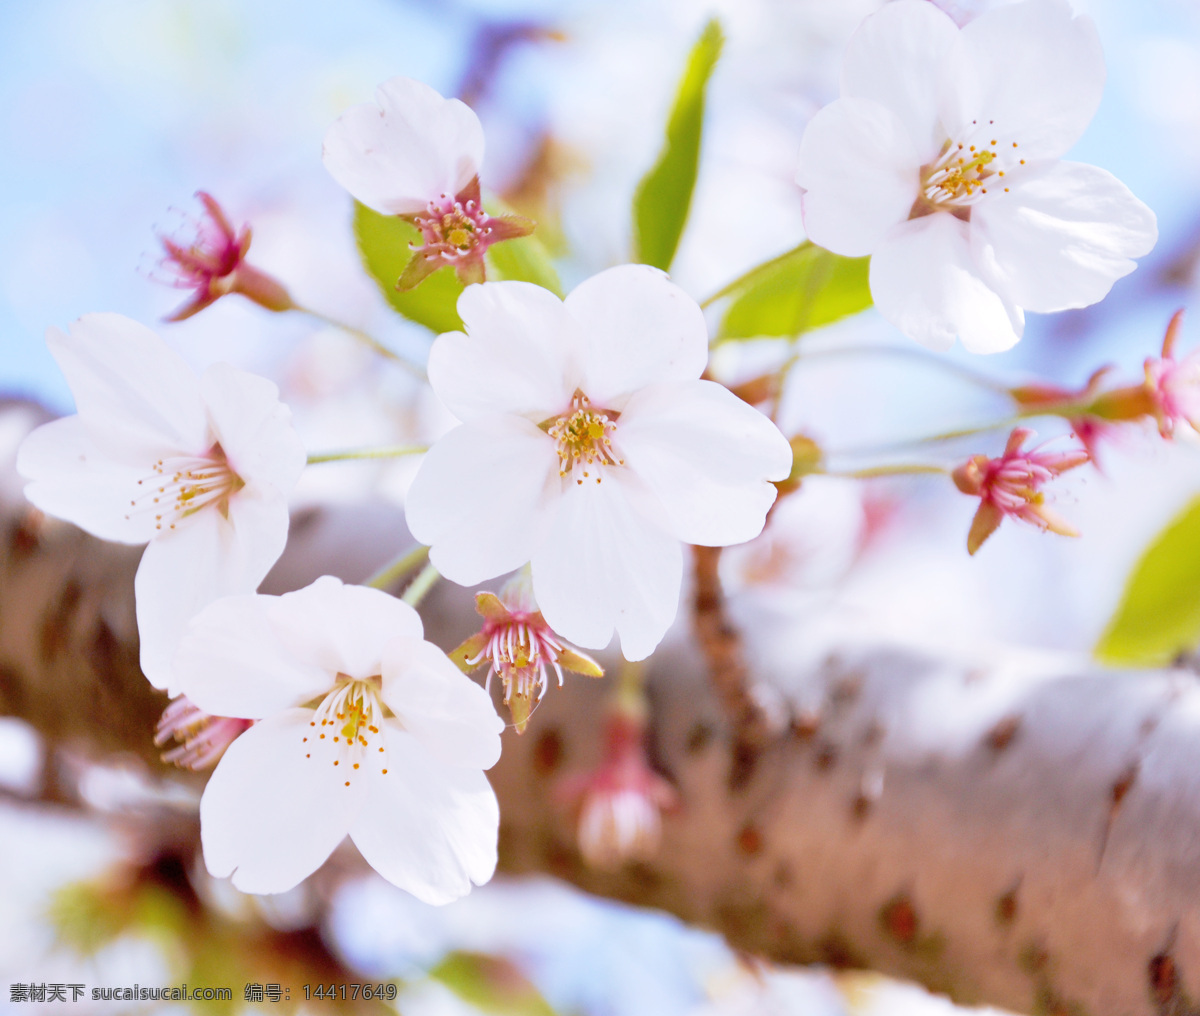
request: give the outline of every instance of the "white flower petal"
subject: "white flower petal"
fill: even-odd
[[[472,883],[482,884],[490,880],[496,866],[499,811],[496,797],[483,773],[475,768],[447,767],[430,755],[420,741],[406,733],[394,719],[385,723],[388,774],[369,769],[370,799],[351,826],[350,835],[365,859],[381,876],[426,903],[437,905],[447,903],[468,893]]]
[[[651,382],[698,379],[708,363],[708,334],[702,311],[693,299],[675,285],[660,270],[644,265],[621,265],[602,272],[581,283],[566,297],[565,306],[581,327],[583,342],[583,371],[581,387],[596,407],[620,410],[631,393]]]
[[[723,546],[749,541],[761,532],[767,511],[776,498],[776,489],[770,481],[786,479],[791,467],[792,451],[786,439],[768,418],[718,384],[705,380],[646,386],[629,400],[618,427],[618,445],[627,465],[656,495],[666,511],[671,534],[684,542],[709,546]]]
[[[546,621],[560,636],[585,648],[605,648],[615,628],[620,636],[624,658],[635,661],[647,657],[662,639],[677,613],[682,574],[682,551],[680,543],[633,507],[644,495],[626,488],[637,483],[623,468],[605,469],[603,482],[567,486],[546,536],[534,553],[531,564],[534,593]]]
[[[208,446],[208,427],[196,377],[181,357],[150,329],[132,320],[111,312],[87,314],[72,324],[68,335],[52,328],[47,331],[47,344],[63,372],[74,396],[79,415],[99,446],[122,458],[140,455],[148,468],[164,452],[203,452]]]
[[[1028,160],[1060,157],[1079,139],[1098,107],[1106,74],[1101,44],[1093,22],[1087,16],[1074,16],[1068,0],[1025,0],[1019,3],[991,8],[961,29],[943,96],[943,121],[953,139],[980,138],[985,144],[996,138],[1005,152],[1017,141],[1019,154]]]
[[[347,788],[342,772],[324,759],[306,757],[308,745],[301,740],[309,731],[312,710],[290,709],[253,726],[230,744],[207,785],[200,805],[201,835],[206,865],[214,877],[232,876],[234,886],[246,893],[275,893],[289,890],[317,869],[342,840],[364,808],[368,787],[366,779],[353,780]]]
[[[399,76],[378,86],[375,104],[360,104],[345,111],[326,133],[322,159],[329,173],[360,202],[383,214],[411,214],[424,211],[428,202],[444,194],[454,197],[479,173],[484,151],[483,130],[475,113],[458,99],[446,99],[426,84]]]
[[[431,561],[444,576],[463,585],[472,585],[514,569],[528,561],[544,524],[543,516],[561,486],[555,442],[528,420],[515,416],[497,416],[466,423],[443,436],[424,457],[404,503],[409,529],[418,540],[431,546]]]
[[[172,661],[172,676],[180,691],[205,711],[213,715],[259,719],[312,700],[332,687],[335,674],[312,660],[297,656],[292,645],[282,639],[268,612],[280,597],[246,594],[221,598],[200,611],[187,626]]]
[[[424,746],[441,764],[487,770],[499,760],[501,748],[500,736],[505,724],[498,715],[487,692],[459,670],[439,648],[426,641],[402,637],[389,643],[383,658],[381,697],[398,718],[403,728],[422,742]]]
[[[133,544],[144,543],[156,536],[154,512],[134,512],[131,502],[138,494],[138,482],[153,475],[147,465],[132,464],[116,459],[97,446],[78,415],[73,415],[43,425],[29,434],[20,447],[17,459],[17,471],[30,481],[25,490],[26,499],[47,514],[68,521],[103,539]]]
[[[467,421],[497,413],[511,413],[529,418],[536,423],[565,411],[579,382],[580,330],[557,296],[541,287],[523,282],[492,282],[467,287],[459,298],[457,307],[468,332],[443,333],[431,346],[428,364],[429,381],[442,402],[461,420]]]
[[[420,618],[414,609],[403,601],[380,590],[360,585],[344,585],[336,578],[323,576],[309,586],[274,599],[266,609],[277,634],[298,659],[312,661],[331,675],[341,672],[352,678],[363,679],[381,674],[385,648],[394,638],[422,639],[423,629]]]
[[[1148,254],[1158,237],[1154,213],[1105,169],[1081,164],[1058,161],[1014,180],[1008,193],[999,193],[974,207],[971,222],[971,238],[976,257],[999,286],[1015,302],[1028,310],[1047,313],[1091,305],[1105,298],[1115,280],[1135,270],[1134,258]]]
[[[868,99],[842,98],[817,111],[802,137],[797,181],[805,190],[801,201],[806,232],[813,242],[840,255],[852,257],[870,255],[893,226],[906,220],[919,192],[921,159],[903,122],[887,107]]]
[[[279,401],[279,390],[272,381],[219,362],[209,367],[201,379],[201,390],[215,437],[220,443],[230,465],[243,481],[251,485],[268,485],[287,495],[295,485],[306,464],[305,449],[292,425],[290,409]]]
[[[933,350],[947,350],[959,336],[968,350],[978,353],[998,352],[1009,348],[1020,339],[1024,318],[1020,308],[1002,298],[983,279],[971,253],[968,224],[949,214],[937,213],[905,223],[890,234],[874,255],[870,265],[870,286],[875,305],[883,316],[905,334]]]
[[[959,30],[950,17],[927,0],[895,0],[866,18],[852,36],[846,50],[841,79],[841,96],[873,100],[889,108],[904,124],[921,164],[934,161],[947,137],[939,116],[942,83],[946,62],[953,51]]]
[[[235,496],[230,501],[228,518],[214,508],[205,509],[180,522],[174,531],[159,534],[147,547],[134,580],[142,670],[155,687],[175,689],[175,680],[169,675],[172,658],[189,621],[209,604],[225,596],[253,593],[284,548],[288,523],[287,505],[279,495]]]

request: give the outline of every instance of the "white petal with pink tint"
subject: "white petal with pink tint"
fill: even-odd
[[[25,490],[26,499],[45,513],[68,521],[103,539],[130,544],[145,543],[156,535],[156,522],[152,513],[130,513],[132,493],[136,493],[139,482],[151,474],[144,462],[118,460],[97,445],[78,415],[53,421],[36,429],[22,442],[17,459],[17,468],[20,474],[31,479]]]
[[[1098,109],[1106,74],[1100,40],[1090,17],[1074,15],[1068,0],[1025,0],[986,11],[963,27],[947,71],[949,84],[943,91],[942,116],[951,138],[986,129],[1009,145],[1015,140],[1026,160],[1059,158],[1077,141]]]
[[[844,97],[872,100],[887,107],[902,123],[917,156],[917,164],[933,161],[946,137],[938,113],[945,62],[953,52],[959,33],[957,27],[949,16],[928,0],[894,0],[862,23],[852,36],[845,54],[841,77],[841,93]]]
[[[845,257],[869,255],[889,229],[906,219],[919,193],[920,159],[902,122],[887,108],[872,100],[847,98],[830,103],[812,118],[802,140],[797,181],[805,190],[803,201],[804,222],[810,240]]]
[[[655,381],[698,379],[707,364],[708,334],[703,315],[695,301],[669,281],[665,273],[645,265],[623,265],[604,271],[582,282],[563,302],[582,333],[582,373],[579,386],[594,404],[620,410],[633,392]]]
[[[748,541],[758,535],[777,493],[772,481],[786,479],[792,466],[792,447],[769,419],[720,385],[705,380],[689,384],[671,383],[648,386],[631,397],[619,425],[621,448],[627,464],[663,504],[670,533],[683,542],[708,546],[724,546]]]
[[[455,196],[479,173],[484,147],[482,128],[474,112],[459,100],[444,98],[427,84],[398,76],[378,86],[375,102],[351,107],[329,128],[324,141],[323,161],[330,174],[360,202],[383,214],[414,214],[425,210],[429,202],[443,196]]]
[[[1158,236],[1155,215],[1109,172],[1097,167],[1069,162],[1054,162],[1013,183],[1010,191],[996,195],[996,200],[980,204],[972,218],[971,242],[978,262],[987,266],[995,285],[1021,307],[1045,313],[1092,305],[1105,297],[1117,279],[1135,270],[1134,258],[1150,253]]]
[[[461,672],[438,647],[419,639],[401,637],[391,641],[384,649],[381,697],[397,716],[402,717],[404,729],[422,743],[426,751],[442,762],[482,769],[490,768],[500,757],[503,722],[497,714],[486,691],[472,681],[463,681]],[[490,727],[493,733],[488,737],[485,732]]]
[[[409,490],[405,506],[409,529],[418,540],[431,546],[431,560],[444,576],[468,586],[514,569],[529,560],[545,518],[561,488],[554,441],[521,415],[494,416],[464,424],[440,438],[426,455]]]
[[[268,894],[289,890],[318,868],[341,841],[366,804],[367,790],[365,780],[347,788],[338,769],[304,756],[312,710],[292,708],[258,722],[231,743],[205,787],[200,806],[201,838],[207,870],[217,878],[232,876],[233,885],[245,893]]]
[[[934,350],[948,350],[959,337],[971,352],[990,353],[1008,349],[1019,340],[1023,327],[1023,315],[1019,307],[1007,302],[985,281],[971,253],[969,226],[952,215],[931,215],[900,225],[877,250],[870,264],[870,285],[877,309],[888,320],[907,335]]]
[[[443,905],[468,894],[473,884],[486,884],[496,867],[499,813],[497,799],[485,775],[479,769],[466,766],[448,766],[430,752],[427,745],[405,731],[397,721],[386,722],[387,753],[394,766],[387,775],[374,771],[370,777],[370,806],[361,810],[349,833],[364,858],[383,877],[428,904]]]
[[[542,288],[525,282],[497,282],[484,286],[469,286],[458,299],[458,310],[467,331],[442,334],[430,350],[428,368],[430,382],[446,407],[463,422],[498,413],[514,413],[537,423],[564,410],[580,382],[581,341],[579,325],[557,296]]]
[[[682,552],[679,540],[634,509],[635,494],[625,488],[631,481],[618,470],[610,470],[602,483],[568,487],[561,499],[554,520],[531,561],[534,590],[543,615],[554,631],[585,648],[604,648],[616,630],[625,659],[640,660],[649,655],[661,640],[676,615],[682,576]]]

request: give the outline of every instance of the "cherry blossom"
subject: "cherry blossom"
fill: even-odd
[[[985,354],[1010,348],[1022,335],[1025,311],[1052,312],[1097,303],[1158,238],[1154,214],[1105,169],[1060,160],[1083,132],[1098,106],[1106,72],[1099,41],[1090,18],[1073,16],[1068,0],[1031,0],[993,8],[959,29],[950,17],[925,0],[897,0],[866,19],[850,40],[843,67],[841,97],[815,114],[802,139],[799,173],[806,229],[813,242],[845,256],[871,255],[870,288],[878,311],[904,333],[933,349],[948,349],[959,336],[968,350]]]
[[[1023,427],[1012,430],[1003,454],[998,459],[977,454],[953,472],[954,483],[962,492],[982,499],[968,535],[968,551],[972,556],[1007,516],[1061,535],[1078,536],[1077,530],[1046,506],[1042,486],[1062,473],[1084,464],[1090,459],[1083,448],[1052,452],[1038,448],[1024,451],[1020,448],[1033,432]]]
[[[440,267],[451,264],[464,284],[485,280],[484,253],[492,244],[528,234],[534,225],[520,216],[492,216],[483,209],[479,179],[484,147],[483,130],[475,113],[458,99],[446,99],[425,83],[397,76],[377,87],[376,102],[351,107],[328,129],[322,154],[327,171],[360,202],[380,213],[402,217],[419,230],[422,240],[396,285],[399,290],[409,290]]]
[[[159,237],[166,255],[160,263],[170,274],[169,284],[181,289],[192,289],[193,297],[169,316],[168,321],[180,321],[192,316],[229,293],[240,293],[266,309],[276,311],[292,309],[294,304],[283,284],[245,261],[251,241],[250,226],[235,230],[223,209],[209,194],[202,191],[196,194],[205,209],[202,217],[192,223],[192,234],[185,243],[164,235]]]
[[[457,305],[467,331],[444,334],[435,341],[429,359],[430,383],[442,401],[463,423],[436,442],[419,467],[405,504],[410,530],[431,548],[431,561],[445,577],[464,585],[475,584],[531,563],[532,591],[547,623],[564,638],[587,648],[603,648],[617,630],[626,659],[642,659],[656,647],[676,615],[682,574],[682,542],[717,546],[741,543],[758,535],[777,492],[770,481],[785,479],[791,467],[791,447],[771,421],[715,382],[699,379],[707,361],[707,330],[699,306],[656,269],[629,264],[608,270],[579,285],[565,300],[526,282],[499,282],[466,288]]]
[[[438,648],[425,640],[417,611],[385,593],[325,576],[302,590],[278,596],[252,594],[225,598],[210,605],[193,620],[173,662],[185,694],[199,708],[213,714],[257,721],[229,746],[205,788],[200,807],[201,836],[207,870],[249,893],[285,892],[317,869],[348,834],[368,863],[387,880],[428,903],[447,903],[490,879],[495,867],[499,816],[497,800],[483,772],[498,761],[503,724],[485,691],[462,674]]]
[[[50,328],[46,340],[74,394],[78,413],[49,423],[30,434],[19,451],[17,468],[28,481],[26,498],[46,513],[71,522],[101,538],[129,544],[148,543],[134,580],[142,669],[155,686],[176,691],[169,674],[169,660],[189,618],[221,595],[254,591],[283,551],[289,524],[287,498],[305,465],[305,452],[273,382],[218,362],[198,378],[181,358],[150,329],[118,314],[87,314],[72,325],[68,334]]]
[[[467,673],[487,663],[489,667],[485,687],[490,688],[492,677],[499,675],[504,687],[504,700],[511,712],[517,733],[523,733],[532,712],[548,688],[550,668],[555,672],[561,688],[564,670],[592,677],[603,677],[603,670],[591,657],[571,646],[555,634],[536,607],[527,574],[521,573],[504,587],[499,596],[487,591],[476,595],[476,610],[485,621],[481,631],[467,639],[448,655]]]
[[[560,796],[577,802],[579,810],[577,836],[580,852],[590,866],[602,869],[612,869],[632,860],[649,860],[657,853],[661,840],[662,812],[677,805],[677,795],[669,783],[651,769],[646,755],[644,725],[642,719],[617,710],[606,718],[604,732],[604,751],[601,763],[594,772],[565,779],[559,786]]]

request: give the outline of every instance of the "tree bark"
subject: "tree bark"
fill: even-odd
[[[1019,663],[964,663],[897,648],[848,648],[802,676],[812,708],[749,740],[726,707],[731,690],[709,680],[705,659],[687,642],[656,652],[649,669],[651,759],[679,790],[680,806],[664,817],[664,843],[654,860],[611,871],[589,869],[575,847],[573,816],[554,791],[559,778],[596,763],[606,681],[571,680],[548,693],[523,738],[508,732],[501,762],[490,774],[501,802],[501,866],[509,872],[549,872],[597,894],[666,910],[725,935],[733,946],[776,961],[870,968],[919,982],[960,1002],[996,1005],[1023,1012],[1101,1016],[1200,1014],[1200,690],[1191,672],[1113,673],[1082,667],[1062,673]],[[0,711],[26,719],[53,745],[104,757],[126,752],[163,771],[150,737],[165,700],[138,672],[132,579],[141,550],[102,543],[63,523],[43,519],[15,499],[11,468],[0,493]],[[269,579],[267,592],[295,588],[326,572],[359,581],[408,540],[398,509],[378,505],[299,512],[286,556]],[[448,648],[477,627],[469,593],[442,583],[424,606],[429,637]]]

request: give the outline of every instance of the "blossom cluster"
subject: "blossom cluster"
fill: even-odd
[[[663,640],[678,614],[687,545],[724,548],[758,538],[776,501],[820,462],[797,465],[803,442],[709,374],[709,329],[701,306],[657,267],[626,263],[587,278],[564,298],[530,281],[488,279],[495,245],[528,236],[535,224],[483,199],[483,126],[469,107],[409,78],[393,78],[329,127],[322,157],[331,176],[363,206],[411,226],[406,268],[388,283],[405,292],[447,268],[465,285],[456,307],[463,329],[438,335],[428,354],[428,384],[456,423],[425,452],[404,504],[409,531],[428,549],[429,567],[402,598],[327,576],[278,597],[257,592],[288,542],[288,499],[308,460],[275,384],[222,362],[197,375],[171,346],[143,325],[115,314],[90,314],[46,338],[75,395],[77,413],[35,430],[18,455],[29,502],[102,538],[145,546],[134,584],[142,670],[153,685],[173,696],[156,734],[169,762],[213,770],[199,808],[207,869],[249,893],[283,892],[316,870],[347,837],[380,875],[429,903],[447,902],[490,878],[496,864],[498,803],[484,772],[498,762],[504,725],[489,695],[495,678],[519,734],[556,676],[604,674],[590,654],[617,640],[625,661],[645,660]],[[983,15],[962,29],[923,0],[895,0],[866,21],[849,43],[840,98],[814,117],[802,140],[799,176],[809,239],[845,256],[871,255],[870,290],[883,317],[926,345],[996,352],[1019,339],[1025,314],[1095,303],[1155,241],[1154,215],[1105,170],[1060,161],[1098,105],[1104,67],[1093,27],[1060,0],[1027,0]],[[605,763],[579,784],[581,851],[601,866],[654,852],[674,792],[649,766],[641,708],[607,719]],[[206,193],[194,240],[164,239],[164,264],[191,297],[169,320],[191,316],[232,293],[273,311],[305,312],[279,282],[246,261],[251,238]],[[1000,459],[976,455],[952,474],[959,489],[981,500],[968,544],[972,554],[1006,515],[1060,533],[1072,531],[1043,505],[1042,485],[1089,459],[1088,450],[1022,450],[1028,431],[1016,429]],[[481,629],[448,653],[427,640],[414,603],[438,574],[466,587],[512,575],[500,591],[476,594]],[[1160,359],[1148,363],[1137,412],[1154,416],[1165,435],[1181,420],[1200,424],[1197,354],[1175,362],[1170,336]],[[1120,418],[1101,396],[1066,400],[1083,421]],[[467,675],[487,666],[483,687]]]

